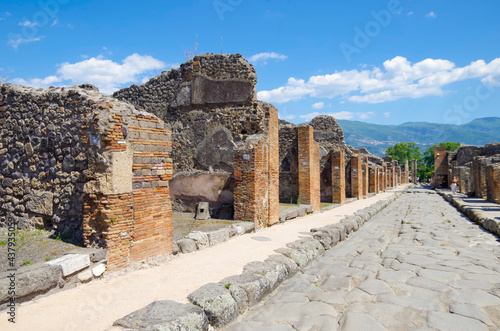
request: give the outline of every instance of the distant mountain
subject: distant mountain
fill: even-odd
[[[444,124],[421,122],[412,122],[399,125],[380,125],[348,120],[337,120],[343,130],[346,143],[356,148],[360,148],[365,147],[372,153],[379,156],[385,155],[385,151],[388,147],[400,142],[413,142],[420,146],[422,152],[431,145],[447,141],[458,142],[467,145],[484,145],[488,143],[500,142],[500,117],[488,117],[476,119],[466,124],[460,125]]]

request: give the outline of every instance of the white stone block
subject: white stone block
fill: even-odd
[[[85,270],[77,275],[78,280],[82,283],[88,282],[89,281],[93,278],[92,273],[90,270]]]
[[[47,264],[52,265],[57,265],[61,266],[63,276],[65,277],[79,271],[84,269],[90,266],[90,260],[88,254],[69,254],[60,258],[50,261],[46,262]]]
[[[100,264],[98,265],[92,269],[92,272],[95,277],[99,277],[100,276],[105,272],[106,268],[107,267],[103,264]]]

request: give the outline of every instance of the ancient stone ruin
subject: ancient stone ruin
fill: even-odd
[[[322,203],[343,203],[350,198],[361,199],[408,181],[408,164],[401,166],[390,158],[377,158],[364,149],[357,150],[345,144],[342,130],[332,116],[318,116],[308,124],[297,125],[279,120],[277,110],[273,105],[256,100],[255,86],[257,78],[254,67],[239,55],[223,55],[205,54],[195,58],[138,86],[133,85],[106,97],[91,85],[68,88],[35,89],[9,84],[1,85],[0,122],[2,126],[0,140],[1,185],[0,224],[4,225],[8,217],[15,218],[19,228],[34,227],[52,228],[73,243],[107,250],[110,270],[120,269],[134,262],[172,252],[172,210],[199,212],[202,205],[204,217],[221,217],[253,222],[256,229],[280,222],[279,202],[309,205],[306,211],[319,211]]]
[[[464,146],[453,152],[447,152],[444,147],[439,146],[435,148],[435,173],[434,175],[436,187],[441,187],[448,188],[453,177],[457,178],[459,191],[472,197],[482,198],[496,203],[500,203],[500,142],[483,146]]]

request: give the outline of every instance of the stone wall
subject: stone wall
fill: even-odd
[[[298,193],[298,150],[297,129],[295,124],[280,120],[279,123],[279,162],[280,166],[279,173],[279,180],[280,184],[279,189],[279,194],[280,202],[285,203],[297,203]]]
[[[7,214],[15,216],[19,228],[34,226],[52,228],[73,243],[108,249],[109,269],[118,269],[132,262],[171,251],[171,213],[169,193],[169,182],[172,173],[171,146],[171,134],[165,124],[154,115],[137,110],[132,105],[98,93],[95,87],[88,85],[70,88],[33,89],[4,83],[0,88],[2,101],[0,117],[2,128],[0,137],[2,173],[0,225],[4,224]]]
[[[351,177],[352,197],[353,197],[360,199],[364,198],[363,197],[363,186],[362,165],[362,161],[361,156],[357,155],[351,157]]]
[[[257,101],[255,89],[257,78],[254,67],[238,54],[203,54],[183,64],[179,68],[164,72],[140,86],[133,85],[116,92],[115,97],[141,107],[159,117],[171,125],[173,136],[173,148],[172,155],[175,174],[182,172],[182,176],[178,181],[184,181],[190,175],[200,179],[200,172],[205,172],[207,176],[212,176],[216,173],[231,173],[229,182],[233,181],[234,155],[235,149],[249,137],[258,134],[268,134],[270,130],[268,111],[271,105]],[[216,214],[221,204],[233,204],[230,192],[232,186],[230,182],[221,192],[222,196],[204,195],[188,195],[186,190],[177,190],[182,186],[174,185],[171,192],[175,210],[194,211],[194,207],[198,201],[208,201]]]
[[[437,146],[434,151],[434,155],[435,183],[436,187],[448,187],[449,179],[448,153],[446,151],[445,147]]]

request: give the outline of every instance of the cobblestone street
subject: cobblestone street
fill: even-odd
[[[470,221],[434,191],[419,189],[412,189],[370,220],[361,228],[298,274],[286,281],[266,299],[226,328],[231,331],[260,330],[399,330],[500,330],[500,240]]]

